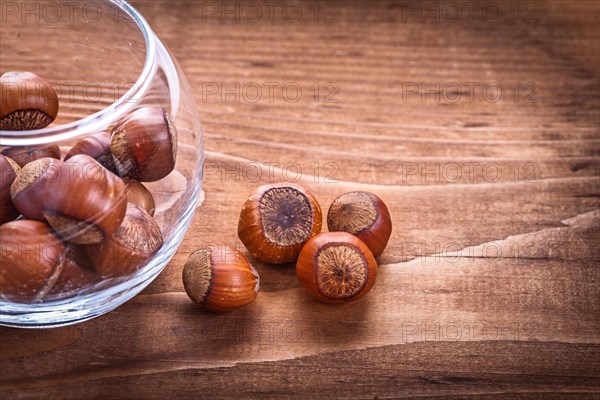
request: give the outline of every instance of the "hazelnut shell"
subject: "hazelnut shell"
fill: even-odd
[[[238,236],[250,253],[259,260],[269,263],[278,264],[286,263],[295,261],[305,243],[312,237],[321,231],[322,223],[322,214],[320,206],[313,194],[301,186],[286,183],[271,185],[263,185],[256,189],[244,204],[241,211],[238,226]]]
[[[0,226],[0,294],[7,299],[16,302],[30,302],[38,300],[52,287],[60,272],[58,268],[61,264],[61,259],[64,249],[63,244],[59,238],[54,235],[50,227],[45,222],[26,220],[16,220]]]
[[[121,177],[144,182],[151,182],[159,180],[165,177],[173,170],[175,166],[178,143],[177,130],[165,110],[159,107],[145,106],[136,110],[119,122],[112,130],[110,150],[113,155],[116,170]]]
[[[45,299],[61,298],[68,294],[72,294],[101,280],[100,274],[96,272],[87,257],[84,246],[80,246],[68,244],[65,249],[62,262],[63,264],[62,270],[53,287],[49,291]]]
[[[21,168],[11,159],[0,154],[0,225],[13,220],[19,216],[19,212],[12,202],[11,195],[11,186]]]
[[[152,194],[142,183],[135,181],[126,181],[125,184],[126,184],[127,198],[128,203],[135,204],[143,208],[150,216],[154,215],[156,207],[154,198]]]
[[[34,73],[28,72],[6,72],[0,78],[0,130],[31,130],[44,128],[57,118],[59,104],[57,95],[53,87],[46,81]]]
[[[53,144],[49,145],[43,145],[21,146],[8,147],[2,150],[2,154],[12,159],[21,167],[22,167],[31,162],[43,158],[49,158],[60,159],[61,157],[60,149],[58,145]]]
[[[94,159],[86,155],[76,155],[63,163],[53,177],[49,178],[44,191],[43,215],[55,231],[64,239],[76,244],[87,244],[98,243],[110,236],[118,229],[125,216],[127,203],[124,183],[119,177],[104,168]]]
[[[381,255],[386,247],[392,232],[392,220],[388,209],[383,200],[374,194],[369,192],[350,192],[340,196],[333,201],[328,211],[327,222],[329,231],[343,231],[348,232],[356,236],[364,242],[369,248],[375,257]]]
[[[159,227],[152,217],[142,208],[133,204],[127,204],[127,211],[121,226],[111,235],[98,244],[86,246],[86,250],[89,258],[97,271],[104,277],[111,277],[128,275],[136,270],[150,260],[163,245],[162,235]]]
[[[16,208],[25,218],[43,221],[45,218],[42,212],[42,207],[45,187],[49,179],[53,179],[54,175],[61,166],[63,162],[53,158],[42,158],[33,161],[25,165],[18,174],[11,187],[11,195],[12,201]]]
[[[258,294],[260,283],[259,275],[243,253],[229,246],[208,246],[191,254],[184,267],[182,277],[186,292],[191,299],[208,311],[217,312],[231,311],[245,306],[253,302]]]
[[[308,241],[301,252],[296,265],[296,273],[302,287],[312,296],[322,302],[335,304],[355,301],[365,296],[375,283],[377,275],[377,264],[369,248],[359,239],[355,236],[345,232],[325,232],[317,235]]]
[[[110,149],[110,134],[107,132],[101,132],[85,138],[76,143],[68,152],[64,159],[66,161],[76,155],[82,154],[87,155],[97,160],[102,165],[111,172],[116,173],[116,170]]]

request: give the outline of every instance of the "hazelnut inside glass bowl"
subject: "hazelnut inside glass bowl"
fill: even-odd
[[[15,8],[4,14],[0,30],[2,90],[0,97],[2,104],[0,126],[0,151],[16,170],[28,170],[13,193],[18,199],[18,215],[12,212],[0,228],[0,271],[0,325],[35,328],[75,324],[103,314],[126,302],[151,283],[166,266],[181,242],[192,220],[200,193],[203,156],[202,131],[198,111],[188,83],[176,61],[137,11],[123,0],[101,0],[87,3],[28,1],[14,3]],[[37,108],[22,106],[37,96],[51,102],[46,86],[21,84],[29,77],[22,72],[31,73],[42,78],[56,94],[58,113],[47,127],[46,114],[31,114]],[[36,266],[38,274],[20,274],[21,267]],[[38,159],[61,157],[60,165]],[[9,106],[26,110],[20,113],[8,110]],[[129,195],[126,187],[136,188]],[[53,244],[48,252],[45,243]],[[48,183],[38,183],[43,177]]]

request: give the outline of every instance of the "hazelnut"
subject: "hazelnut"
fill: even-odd
[[[112,130],[110,148],[118,174],[124,178],[147,182],[157,181],[167,176],[175,167],[177,148],[177,131],[165,110],[159,107],[146,106],[136,110],[119,122]]]
[[[356,191],[344,194],[335,199],[331,205],[328,212],[327,221],[329,231],[341,231],[348,232],[356,236],[364,242],[369,248],[375,257],[381,255],[385,248],[391,235],[392,229],[392,221],[387,207],[383,201],[377,196],[369,192]]]
[[[18,174],[11,187],[11,196],[13,204],[17,209],[25,218],[39,220],[45,220],[42,211],[42,205],[45,187],[48,179],[54,175],[63,162],[53,158],[41,158],[25,165]]]
[[[183,281],[186,292],[191,299],[208,311],[219,312],[234,310],[246,306],[255,300],[259,290],[260,279],[258,274],[244,254],[229,246],[208,246],[191,254],[183,269]]]
[[[371,252],[365,244],[355,236],[345,232],[329,232],[319,234],[309,240],[303,248],[298,259],[296,267],[296,273],[302,287],[312,296],[318,300],[327,303],[340,303],[358,300],[368,293],[376,281],[377,271],[377,264]]]
[[[63,263],[62,270],[55,283],[44,299],[62,298],[66,295],[71,294],[100,281],[101,277],[99,273],[95,271],[86,253],[85,247],[71,244],[66,244],[62,262]]]
[[[13,220],[19,216],[19,211],[14,206],[11,199],[10,188],[21,168],[11,159],[0,154],[0,225]]]
[[[63,238],[75,244],[87,244],[98,243],[111,236],[121,224],[125,215],[127,202],[124,183],[119,177],[107,170],[91,157],[86,155],[77,155],[64,162],[52,177],[46,182],[43,198],[43,215],[55,231]]]
[[[296,260],[304,244],[313,236],[320,232],[322,223],[322,216],[321,209],[315,197],[307,190],[297,185],[283,183],[275,185],[263,185],[256,189],[244,204],[240,215],[238,227],[238,236],[250,253],[259,260],[269,263],[278,264],[291,262]]]
[[[128,204],[126,214],[122,224],[112,235],[104,239],[100,244],[86,246],[87,253],[96,270],[104,277],[124,276],[133,272],[151,259],[161,247],[163,243],[162,235],[159,227],[152,217],[142,208],[133,204]]]
[[[87,155],[97,160],[102,165],[111,172],[116,173],[116,170],[110,149],[110,134],[106,132],[100,132],[102,133],[95,134],[85,138],[76,143],[68,152],[64,159],[66,161],[76,155],[81,154]]]
[[[58,97],[53,87],[42,78],[31,72],[6,72],[0,78],[0,130],[31,130],[44,128],[54,121],[58,113]]]
[[[61,159],[60,154],[61,156],[59,145],[44,145],[22,146],[9,147],[2,150],[2,154],[14,160],[21,168],[30,162],[42,158],[47,157],[57,159]]]
[[[9,300],[17,302],[31,302],[41,300],[53,286],[61,272],[62,266],[61,260],[64,248],[60,239],[54,235],[50,227],[45,222],[26,220],[16,220],[0,226],[0,295]]]
[[[126,186],[127,198],[128,203],[136,204],[144,209],[151,216],[153,216],[155,212],[155,201],[151,193],[142,183],[135,181],[125,181]]]

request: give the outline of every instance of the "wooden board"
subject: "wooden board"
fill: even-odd
[[[600,397],[600,52],[599,7],[598,1],[484,2],[468,17],[465,3],[362,1],[300,2],[276,5],[271,19],[265,2],[256,2],[264,14],[260,21],[245,2],[148,1],[135,3],[176,57],[191,83],[202,118],[206,147],[204,197],[189,232],[170,265],[144,292],[113,312],[83,324],[58,329],[35,331],[0,328],[0,395],[4,398],[329,398],[533,398],[579,399]],[[236,231],[240,207],[249,193],[262,182],[297,181],[314,191],[325,210],[336,196],[350,190],[372,190],[387,202],[395,228],[388,247],[379,259],[380,275],[372,292],[357,304],[329,306],[309,300],[297,283],[293,265],[271,266],[256,261],[262,289],[252,306],[224,315],[206,314],[193,305],[183,290],[180,272],[190,252],[210,242],[241,247]],[[256,92],[243,91],[258,86],[264,91],[255,102]],[[452,4],[463,7],[457,20]],[[268,84],[278,88],[269,99]],[[297,101],[293,87],[303,89]],[[222,6],[234,10],[223,17]],[[495,19],[494,7],[503,14]]]

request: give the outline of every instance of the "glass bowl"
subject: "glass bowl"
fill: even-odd
[[[203,141],[198,111],[188,83],[176,61],[157,37],[140,14],[126,2],[117,0],[97,0],[93,2],[51,2],[37,1],[8,3],[3,9],[0,37],[2,52],[1,74],[11,71],[30,71],[43,78],[57,93],[59,109],[55,122],[44,128],[35,130],[0,130],[0,149],[10,156],[17,145],[20,151],[58,145],[62,160],[75,144],[98,134],[107,135],[112,147],[116,129],[139,110],[161,110],[165,122],[170,119],[172,126],[167,125],[177,149],[174,164],[168,175],[141,182],[151,193],[155,203],[153,219],[160,229],[162,244],[135,262],[128,261],[129,273],[120,274],[100,272],[89,254],[89,247],[94,246],[103,254],[105,242],[112,239],[120,231],[100,230],[100,236],[89,235],[85,241],[74,241],[77,231],[61,231],[43,215],[45,221],[29,224],[36,227],[46,226],[57,239],[58,258],[63,266],[66,252],[80,254],[71,260],[91,278],[83,283],[68,284],[60,290],[49,290],[61,279],[65,280],[67,267],[62,267],[62,273],[56,269],[44,278],[43,288],[27,287],[34,294],[25,300],[6,294],[18,273],[6,269],[9,263],[15,268],[30,271],[38,266],[28,265],[39,241],[48,240],[31,235],[13,235],[7,225],[20,230],[25,221],[3,223],[5,237],[0,236],[0,311],[0,325],[16,327],[35,328],[61,326],[81,322],[106,313],[132,298],[152,282],[166,266],[178,248],[192,220],[200,193],[203,156]],[[125,168],[109,174],[116,180],[142,179]],[[45,185],[43,193],[44,211],[49,198],[74,189],[51,190]],[[142,153],[150,171],[158,164],[158,152]],[[113,256],[107,269],[117,272],[122,267],[119,256]],[[129,191],[118,185],[117,196],[131,202]],[[43,261],[55,266],[53,256],[45,252]],[[138,146],[134,136],[127,136],[130,146]],[[28,240],[29,246],[19,246],[18,240]],[[142,111],[139,124],[147,123]],[[122,221],[127,221],[130,213],[127,205],[127,214]],[[80,210],[89,210],[82,203]],[[16,219],[30,219],[20,215]],[[118,158],[112,154],[112,163]]]

